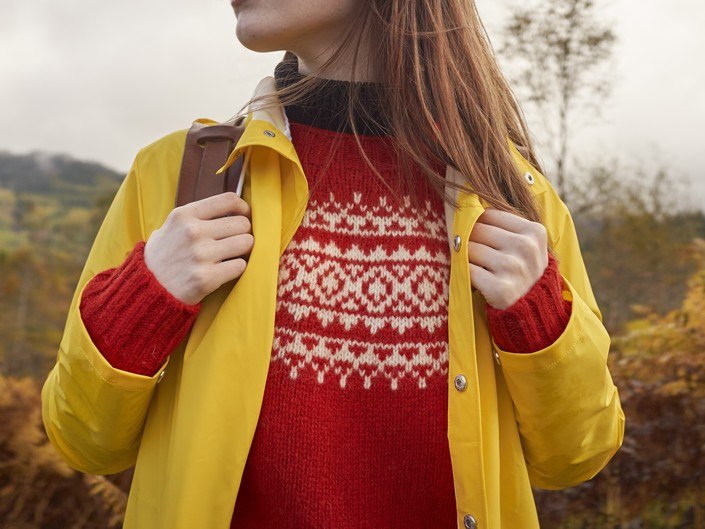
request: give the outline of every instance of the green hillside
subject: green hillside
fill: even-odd
[[[9,190],[17,194],[25,194],[48,197],[59,202],[65,207],[92,207],[98,198],[116,190],[124,175],[99,163],[77,160],[67,155],[36,152],[19,155],[0,151],[0,189]]]
[[[55,250],[59,253],[82,253],[94,235],[124,176],[116,171],[98,163],[77,160],[66,155],[55,155],[39,152],[18,155],[0,151],[0,248],[7,253],[22,247],[42,248],[45,252]]]
[[[4,336],[0,349],[0,372],[15,375],[34,375],[47,372],[51,365],[65,320],[67,307],[93,240],[124,176],[100,164],[77,160],[65,155],[50,155],[43,153],[19,155],[0,152],[0,294],[0,335]]]

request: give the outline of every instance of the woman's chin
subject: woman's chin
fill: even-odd
[[[273,38],[265,32],[238,21],[236,28],[236,36],[240,43],[245,47],[253,51],[263,53],[284,50],[287,46],[281,47],[279,43]]]

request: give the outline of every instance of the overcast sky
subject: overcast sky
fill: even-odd
[[[245,49],[235,37],[235,19],[228,0],[124,0],[117,2],[91,2],[87,0],[0,0],[0,150],[22,153],[37,149],[68,153],[79,158],[99,161],[125,172],[139,148],[174,130],[187,127],[196,117],[226,120],[247,100],[260,77],[271,74],[284,52],[261,54]],[[690,179],[695,205],[705,204],[705,176],[702,159],[705,125],[705,68],[701,65],[705,49],[705,3],[694,0],[600,0],[605,18],[614,22],[620,40],[616,49],[617,80],[611,101],[603,116],[605,123],[582,132],[574,140],[576,153],[586,161],[619,155],[625,163],[650,169],[661,163]],[[478,0],[478,6],[492,38],[498,31],[509,4],[508,0]]]

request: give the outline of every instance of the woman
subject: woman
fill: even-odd
[[[124,528],[330,528],[538,528],[531,486],[557,490],[592,478],[623,443],[624,417],[606,362],[610,342],[588,280],[570,213],[540,171],[519,110],[496,64],[471,0],[308,0],[296,2],[242,0],[234,3],[238,40],[254,51],[288,50],[272,76],[261,79],[249,103],[245,131],[225,167],[244,154],[248,164],[242,199],[229,192],[172,209],[186,131],[174,132],[141,150],[106,215],[76,288],[56,363],[42,390],[43,420],[50,440],[72,468],[107,475],[136,465]]]

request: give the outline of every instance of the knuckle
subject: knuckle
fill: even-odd
[[[187,239],[192,240],[197,239],[200,233],[200,229],[199,225],[195,222],[183,222],[183,230],[185,235]]]
[[[498,270],[504,273],[511,271],[512,261],[512,255],[508,254],[502,254],[497,260],[496,266]]]
[[[192,247],[192,255],[195,262],[199,263],[203,263],[207,262],[207,258],[208,254],[207,250],[201,245]]]
[[[524,269],[524,261],[515,255],[513,255],[512,258],[512,269],[518,271],[520,271]]]
[[[237,211],[242,211],[242,213],[239,215],[248,216],[252,213],[249,205],[242,197],[238,196],[235,192],[230,191],[223,193],[227,196],[232,208]]]
[[[541,249],[546,247],[546,242],[538,238],[534,238],[531,242],[530,248],[531,252],[531,255],[534,256],[539,255]]]
[[[517,247],[519,252],[522,256],[527,257],[533,255],[536,251],[539,246],[537,240],[531,236],[527,235],[520,235],[518,241]]]
[[[170,222],[174,222],[179,223],[183,222],[188,216],[185,204],[184,206],[180,206],[173,209],[169,214],[167,218]]]
[[[533,234],[538,241],[546,240],[547,236],[547,231],[545,227],[542,223],[538,222],[533,222],[532,225]]]
[[[198,290],[203,290],[207,288],[208,280],[208,275],[206,271],[205,267],[200,266],[194,268],[191,273],[191,282],[195,285]]]
[[[251,223],[249,219],[245,216],[241,216],[243,215],[237,217],[238,222],[240,225],[240,229],[242,233],[249,232],[251,231]]]
[[[515,273],[519,273],[523,270],[524,266],[524,261],[515,255],[509,255],[505,261],[505,269],[510,272]]]
[[[228,193],[228,197],[231,202],[234,206],[240,206],[241,202],[243,202],[243,199],[234,192],[230,191],[226,193]]]

